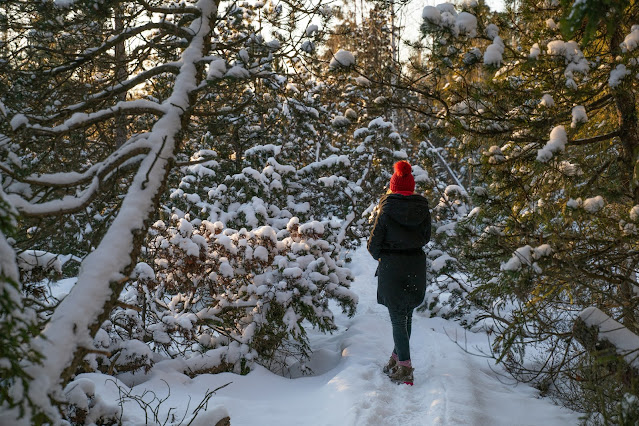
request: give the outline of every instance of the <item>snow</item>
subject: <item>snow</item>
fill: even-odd
[[[550,245],[548,244],[542,244],[534,249],[533,253],[533,257],[537,259],[542,257],[549,256],[552,254],[552,249]]]
[[[355,78],[355,80],[357,85],[363,87],[370,87],[371,83],[366,77],[362,76],[359,76]]]
[[[349,126],[351,122],[350,121],[349,119],[341,115],[338,115],[333,118],[331,122],[332,126],[339,128],[340,127],[344,127]]]
[[[572,120],[571,127],[573,128],[577,127],[578,124],[587,122],[588,120],[587,114],[584,106],[579,105],[572,108]]]
[[[17,114],[15,115],[14,115],[10,122],[10,125],[14,131],[15,130],[17,129],[21,126],[29,123],[29,122],[28,118],[23,114]]]
[[[524,266],[532,265],[535,270],[539,270],[538,265],[532,261],[537,260],[543,257],[551,256],[552,252],[552,247],[546,243],[534,248],[528,245],[518,248],[513,255],[510,260],[500,266],[500,269],[504,271],[515,271],[519,270]]]
[[[339,49],[334,55],[332,59],[329,64],[329,68],[349,67],[355,64],[355,58],[353,54],[349,51],[343,49]]]
[[[477,19],[475,15],[467,12],[462,12],[458,14],[453,4],[449,3],[442,3],[434,7],[429,5],[425,6],[422,11],[422,18],[430,24],[436,26],[450,29],[455,36],[464,35],[470,38],[477,36]]]
[[[471,355],[490,350],[486,334],[469,332],[452,322],[415,313],[411,343],[412,362],[415,367],[415,386],[399,386],[391,383],[381,370],[392,349],[391,325],[386,308],[376,303],[376,279],[373,275],[377,265],[363,247],[353,253],[352,267],[355,278],[352,289],[361,297],[356,314],[351,320],[342,314],[335,315],[339,330],[331,334],[321,334],[313,330],[309,332],[314,353],[308,365],[316,375],[302,377],[300,364],[289,364],[289,378],[278,376],[259,366],[245,376],[230,373],[204,374],[191,378],[179,372],[179,363],[157,365],[143,381],[131,387],[109,376],[93,373],[80,375],[77,379],[93,381],[96,395],[108,406],[115,405],[122,394],[141,395],[145,392],[154,392],[158,399],[168,398],[157,412],[163,421],[171,408],[176,418],[192,419],[192,412],[207,392],[228,384],[211,398],[207,408],[196,417],[193,424],[209,425],[228,414],[233,425],[275,424],[280,426],[317,425],[361,426],[476,425],[506,426],[521,425],[567,426],[580,424],[578,414],[557,406],[539,396],[539,392],[532,387],[507,380],[503,369],[484,357]],[[125,398],[123,402],[127,415],[122,424],[129,426],[145,423],[144,412],[135,401]]]
[[[603,208],[605,204],[604,200],[602,196],[597,196],[595,197],[589,198],[583,201],[583,208],[590,213],[595,213],[602,209]]]
[[[486,26],[485,32],[487,37],[491,40],[493,40],[498,36],[499,32],[499,28],[497,25],[493,24],[488,24],[490,25]]]
[[[539,43],[534,43],[532,47],[530,49],[529,58],[532,59],[538,59],[539,56],[541,52],[541,50],[538,44]]]
[[[623,52],[629,52],[635,49],[639,44],[639,25],[633,25],[631,29],[631,33],[627,35],[624,40],[620,45]]]
[[[216,58],[210,63],[207,75],[207,79],[213,80],[214,79],[219,79],[223,78],[227,70],[226,65],[226,61],[220,58]]]
[[[0,274],[18,283],[19,275],[18,268],[15,259],[15,254],[12,248],[7,241],[4,235],[0,231]],[[0,281],[0,291],[3,291],[5,289],[4,285],[4,281]]]
[[[552,55],[561,55],[563,56],[565,52],[565,42],[562,40],[553,40],[548,43],[547,48],[547,54]]]
[[[241,65],[236,65],[232,67],[226,72],[225,77],[237,78],[238,79],[247,78],[250,76],[250,72],[245,68]]]
[[[611,88],[616,88],[622,81],[626,76],[630,74],[630,71],[626,68],[624,64],[618,64],[615,69],[611,71],[608,83]]]
[[[447,13],[453,16],[457,16],[457,12],[454,5],[451,3],[441,3],[436,6],[436,7],[442,14]]]
[[[555,104],[553,97],[549,94],[544,94],[540,102],[540,105],[550,108],[554,106]]]
[[[487,47],[484,56],[484,64],[488,66],[492,66],[499,67],[503,59],[503,55],[505,48],[503,42],[499,36],[495,36],[492,44]]]
[[[445,267],[448,261],[452,262],[456,261],[456,259],[445,253],[434,259],[431,263],[431,267],[432,271],[438,273],[441,269]]]
[[[23,270],[28,271],[38,267],[42,268],[46,270],[52,269],[59,273],[62,273],[62,262],[58,259],[58,255],[44,251],[38,250],[27,250],[17,254],[18,267]]]
[[[469,37],[476,37],[477,33],[477,19],[474,15],[467,12],[462,12],[457,15],[455,26],[457,31],[460,35],[466,35]]]
[[[564,126],[557,126],[550,132],[550,139],[542,149],[538,150],[537,160],[543,162],[548,162],[552,158],[555,153],[564,151],[567,140],[567,135]]]
[[[566,206],[573,209],[577,209],[582,204],[582,200],[580,198],[576,200],[571,198],[566,202]]]
[[[435,25],[439,25],[441,21],[441,14],[438,8],[437,8],[433,6],[425,6],[422,12],[422,17],[425,21],[426,20]]]
[[[566,68],[564,72],[567,87],[577,88],[574,78],[574,73],[579,73],[583,75],[587,74],[590,68],[590,64],[580,49],[578,44],[574,41],[553,40],[547,44],[547,54],[553,56],[561,56],[565,59]]]
[[[532,264],[532,256],[533,250],[531,246],[527,245],[517,249],[511,258],[507,262],[502,264],[499,268],[503,271],[515,271],[520,270],[523,266]]]

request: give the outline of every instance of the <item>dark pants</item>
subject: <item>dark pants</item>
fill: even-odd
[[[403,308],[399,309],[389,309],[390,319],[391,319],[394,345],[394,352],[398,357],[400,361],[410,360],[410,352],[409,341],[411,333],[413,309],[411,308]]]

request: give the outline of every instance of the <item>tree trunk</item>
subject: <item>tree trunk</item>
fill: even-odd
[[[624,83],[612,90],[618,119],[619,131],[622,146],[621,155],[622,169],[624,172],[623,181],[627,186],[633,205],[639,204],[639,187],[634,176],[639,154],[639,125],[635,95]],[[639,332],[639,326],[636,313],[637,300],[631,280],[625,280],[619,287],[619,292],[622,300],[623,324],[635,333]],[[613,57],[621,53],[620,45],[624,37],[623,26],[619,25],[611,39],[610,49]]]
[[[114,64],[115,62],[115,76],[116,84],[121,82],[127,79],[128,75],[126,56],[126,48],[124,39],[115,45]],[[117,148],[121,147],[127,140],[127,118],[125,114],[117,114],[114,132],[115,146]],[[114,10],[114,28],[116,34],[121,34],[124,29],[124,22],[123,18],[124,14],[123,5],[119,4]],[[125,92],[117,96],[117,101],[125,101],[128,93]]]

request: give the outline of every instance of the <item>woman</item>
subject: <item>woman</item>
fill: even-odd
[[[393,382],[413,385],[413,368],[411,363],[409,343],[413,311],[424,299],[426,283],[426,258],[422,248],[429,240],[431,231],[430,216],[427,200],[423,197],[414,193],[415,184],[410,164],[405,161],[399,161],[394,166],[394,172],[390,181],[390,193],[384,195],[380,201],[378,214],[369,239],[367,248],[371,255],[379,261],[377,301],[388,308],[392,325],[394,346],[390,360],[383,370]]]

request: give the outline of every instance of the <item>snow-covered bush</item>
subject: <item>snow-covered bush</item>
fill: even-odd
[[[447,319],[455,319],[466,325],[471,325],[476,317],[468,297],[471,287],[465,265],[456,260],[462,255],[462,246],[456,240],[463,237],[459,234],[458,224],[477,212],[471,208],[473,204],[459,176],[463,175],[464,168],[457,159],[449,155],[446,144],[455,144],[457,140],[453,138],[447,141],[439,137],[437,133],[431,132],[434,142],[430,140],[422,141],[417,152],[419,166],[415,166],[416,191],[424,194],[430,201],[432,225],[431,242],[427,247],[427,270],[428,284],[424,304],[417,308],[432,316],[440,316]],[[435,143],[445,146],[436,147]]]
[[[159,221],[153,226],[145,257],[148,262],[137,264],[135,280],[121,299],[125,306],[115,311],[108,322],[103,325],[104,337],[100,337],[116,355],[110,360],[98,360],[103,365],[114,363],[115,372],[150,367],[153,361],[162,358],[151,353],[149,347],[159,354],[171,356],[179,353],[191,360],[187,374],[226,371],[245,372],[254,361],[280,372],[294,359],[302,361],[310,355],[305,328],[311,326],[327,332],[336,329],[328,300],[334,300],[350,315],[354,314],[357,296],[348,289],[353,278],[348,269],[337,259],[339,247],[327,241],[335,230],[329,222],[300,223],[294,216],[281,231],[268,226],[236,230],[226,228],[219,222],[200,221],[174,215],[168,223]],[[125,305],[142,307],[136,311]]]
[[[36,350],[29,347],[31,340],[39,331],[36,313],[32,306],[25,305],[20,282],[18,264],[15,253],[6,236],[14,230],[16,213],[10,204],[4,199],[3,193],[0,189],[0,378],[0,410],[11,410],[10,418],[21,417],[34,423],[48,421],[47,416],[41,411],[37,400],[33,400],[29,391],[29,387],[31,378],[24,365],[25,361],[40,362],[41,354]]]
[[[408,157],[402,147],[402,139],[393,124],[384,117],[377,117],[369,122],[366,127],[360,127],[354,131],[351,145],[341,151],[322,160],[311,163],[298,171],[301,176],[300,181],[312,189],[316,195],[315,200],[310,206],[312,214],[316,217],[333,217],[341,221],[341,228],[337,236],[337,243],[345,247],[350,248],[361,243],[361,239],[368,237],[371,225],[370,216],[380,196],[385,192],[391,176],[394,162]]]

